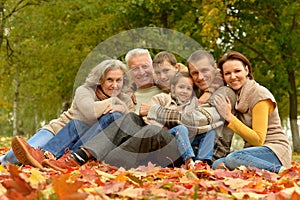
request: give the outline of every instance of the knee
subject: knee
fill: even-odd
[[[177,126],[179,132],[183,134],[188,135],[189,132],[186,126],[180,125]]]
[[[122,113],[118,112],[113,112],[112,114],[111,112],[111,116],[113,119],[117,119],[121,117],[122,115]]]
[[[228,169],[232,170],[240,166],[240,162],[244,155],[242,152],[238,151],[234,152],[233,152],[228,155],[227,156],[225,159],[225,164]]]
[[[100,123],[106,122],[110,122],[115,120],[121,117],[123,115],[119,112],[114,112],[112,113],[108,113],[101,116],[98,120]]]

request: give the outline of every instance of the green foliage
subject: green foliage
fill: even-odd
[[[207,0],[198,1],[194,0],[164,0],[160,1],[150,0],[133,0],[121,1],[59,0],[48,1],[38,0],[33,1],[27,0],[22,2],[16,10],[18,0],[6,0],[4,4],[3,18],[2,23],[7,33],[1,46],[0,59],[0,70],[1,78],[0,82],[1,130],[11,132],[13,101],[17,81],[19,85],[18,108],[19,119],[23,124],[23,128],[26,133],[32,133],[43,123],[55,118],[65,109],[63,105],[71,102],[74,88],[86,78],[81,77],[78,83],[74,82],[78,72],[84,65],[86,71],[100,60],[102,55],[98,55],[97,45],[109,38],[126,30],[144,27],[161,27],[181,32],[200,43],[204,48],[211,51],[217,60],[225,52],[232,48],[244,53],[250,60],[253,66],[255,79],[272,91],[279,103],[280,114],[283,119],[289,115],[289,92],[293,92],[288,77],[291,72],[295,72],[296,85],[299,89],[299,44],[299,8],[299,1],[285,0],[258,1],[254,0],[239,1],[235,0],[226,1],[218,0],[213,1]],[[177,55],[180,62],[185,63],[186,54],[194,49],[187,46],[182,48],[184,53],[180,52],[172,52]],[[164,38],[165,45],[181,46],[174,38]],[[107,55],[111,52],[117,51],[118,44],[113,47],[109,46],[104,49]],[[91,63],[84,62],[88,56]],[[160,50],[153,48],[153,54]],[[150,39],[155,41],[155,35]]]

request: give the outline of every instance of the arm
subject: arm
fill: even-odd
[[[235,117],[233,117],[231,121],[229,123],[228,127],[238,134],[246,141],[250,144],[254,146],[260,146],[264,144],[267,132],[268,124],[268,115],[274,110],[274,106],[272,102],[269,100],[265,100],[258,102],[254,107],[252,111],[252,129],[247,126]]]
[[[202,104],[208,101],[208,100],[215,91],[222,86],[224,86],[224,83],[222,75],[220,72],[221,71],[218,71],[212,83],[204,92],[199,98],[198,101],[199,104]]]
[[[84,86],[81,86],[76,89],[76,90],[74,98],[72,103],[74,104],[75,109],[77,109],[80,114],[90,121],[95,121],[97,117],[96,115],[95,100],[95,92],[89,89]]]
[[[160,105],[164,107],[166,106],[167,102],[165,96],[166,95],[168,94],[162,93],[160,94],[158,94],[152,97],[150,101],[143,103],[140,105],[139,115],[142,116],[147,116],[151,107],[154,105]]]
[[[164,106],[158,105],[157,104],[152,106],[151,107],[148,113],[148,119],[154,120],[168,127],[172,127],[180,124],[181,114],[179,111],[172,109],[162,107]]]

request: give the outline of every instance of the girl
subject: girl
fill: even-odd
[[[243,54],[233,51],[224,55],[219,61],[218,66],[223,76],[224,80],[235,92],[237,96],[237,101],[235,108],[237,114],[235,117],[230,111],[232,105],[228,102],[228,98],[223,96],[215,96],[215,104],[219,112],[228,123],[228,127],[243,138],[245,142],[244,149],[233,152],[223,158],[216,160],[213,164],[213,168],[226,167],[232,170],[242,165],[255,167],[278,173],[291,166],[291,149],[287,138],[282,129],[278,110],[275,99],[270,91],[256,82],[253,77],[251,65],[248,59]]]
[[[166,108],[176,109],[181,112],[184,112],[184,110],[193,110],[198,107],[197,103],[198,99],[193,95],[193,80],[188,72],[177,72],[170,80],[170,93],[168,94],[163,93],[156,95],[152,98],[152,103],[153,105],[157,104]],[[179,152],[183,159],[185,163],[186,168],[190,169],[193,168],[195,155],[189,139],[189,135],[192,139],[195,135],[189,134],[189,130],[186,126],[182,125],[178,125],[173,127],[166,127],[171,134],[175,136]],[[209,138],[205,144],[199,141],[198,148],[198,152],[204,155],[212,155],[209,159],[200,157],[202,156],[196,156],[197,160],[207,161],[212,159],[213,150],[215,133],[214,131],[212,131],[201,134],[201,137],[206,137],[206,134],[211,134]],[[151,110],[148,117],[148,123],[152,124],[159,125],[157,121],[151,120],[151,114],[152,116]],[[204,144],[206,148],[203,149]]]

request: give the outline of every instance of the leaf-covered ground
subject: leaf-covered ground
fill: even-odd
[[[85,165],[78,168],[69,169],[65,174],[51,169],[40,170],[29,166],[22,166],[8,165],[6,169],[0,166],[0,200],[11,199],[89,199],[264,199],[268,200],[287,199],[300,199],[300,162],[293,162],[292,167],[279,175],[267,171],[242,167],[236,171],[216,170],[211,170],[208,165],[198,164],[196,170],[186,170],[182,168],[163,168],[150,164],[134,169],[127,170],[110,166],[102,162],[91,161]],[[9,149],[6,147],[0,149],[2,154]]]

